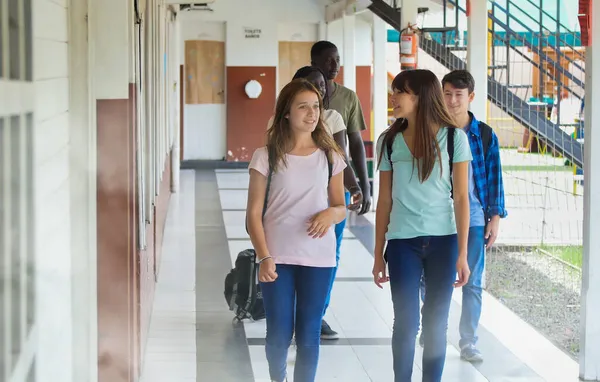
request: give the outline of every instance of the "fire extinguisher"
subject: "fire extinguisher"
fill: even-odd
[[[418,29],[413,25],[409,23],[407,28],[402,30],[400,36],[400,58],[401,70],[412,70],[417,68],[418,62],[418,56],[419,42]]]

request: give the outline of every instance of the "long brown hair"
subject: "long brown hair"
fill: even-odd
[[[444,101],[442,88],[439,80],[434,73],[428,70],[420,69],[400,72],[392,82],[392,89],[402,92],[412,93],[418,97],[418,103],[416,107],[415,133],[413,165],[417,162],[418,176],[421,182],[427,180],[432,173],[436,160],[439,160],[441,170],[441,151],[436,136],[440,127],[456,128],[456,124],[449,113]],[[391,147],[398,133],[404,132],[408,127],[408,122],[404,119],[397,119],[384,133],[379,160],[380,165],[385,150]]]
[[[315,93],[319,99],[320,113],[318,123],[311,135],[316,145],[321,149],[326,152],[329,162],[333,164],[333,153],[337,153],[343,156],[342,152],[333,138],[326,129],[322,119],[324,107],[322,98],[317,90],[311,83],[304,79],[296,79],[287,84],[281,91],[277,101],[273,123],[267,132],[267,148],[269,156],[269,166],[273,172],[277,171],[278,165],[282,162],[285,167],[287,164],[285,155],[293,150],[295,144],[294,137],[289,121],[286,117],[290,112],[291,107],[294,100],[298,94],[305,91],[309,91]]]

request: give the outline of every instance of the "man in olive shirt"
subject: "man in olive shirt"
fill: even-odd
[[[366,130],[366,126],[361,106],[357,94],[353,91],[334,82],[340,68],[340,58],[337,47],[329,41],[319,41],[311,47],[311,65],[319,68],[326,75],[329,97],[329,108],[335,110],[341,114],[347,132],[349,152],[358,177],[360,186],[346,191],[346,204],[354,203],[362,205],[357,214],[361,215],[370,211],[371,203],[370,183],[368,177],[365,151],[361,131]],[[337,243],[336,248],[336,259],[339,264],[340,248],[346,221],[345,220],[335,226]],[[321,334],[322,339],[338,339],[337,333],[331,329],[324,319],[322,323]],[[326,310],[329,304],[330,293],[326,305]],[[335,278],[335,272],[332,283]]]

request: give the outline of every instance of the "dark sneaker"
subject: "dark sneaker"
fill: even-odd
[[[475,346],[476,345],[467,345],[461,349],[461,359],[468,362],[474,363],[483,361],[483,357],[481,353]]]
[[[339,338],[339,336],[337,332],[333,330],[325,320],[322,320],[321,327],[321,339],[326,340],[335,340]]]
[[[423,348],[424,344],[423,334],[421,333],[418,338],[418,343],[421,348],[422,346]]]

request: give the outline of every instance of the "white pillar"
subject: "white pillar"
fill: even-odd
[[[375,16],[373,19],[373,110],[373,118],[374,142],[377,142],[380,136],[387,127],[388,123],[387,119],[388,93],[386,59],[387,33],[386,22]],[[377,174],[374,175],[372,195],[376,198],[379,191]],[[376,165],[378,162],[378,158],[374,157]]]
[[[74,1],[69,1],[69,51],[70,55],[69,76],[70,91],[69,106],[69,139],[71,144],[69,149],[70,165],[69,169],[70,189],[71,243],[71,258],[72,272],[71,281],[73,350],[72,381],[93,382],[98,380],[97,366],[98,362],[97,301],[97,284],[96,205],[97,196],[96,183],[96,141],[95,104],[92,100],[93,82],[89,79],[92,72],[90,53],[93,49],[93,45],[88,37],[93,20],[85,17],[90,13],[87,1]],[[63,368],[67,365],[55,365]]]
[[[401,15],[401,25],[402,29],[406,28],[409,22],[412,25],[417,23],[418,11],[419,6],[421,1],[415,0],[402,0]]]
[[[374,136],[375,142],[387,127],[388,88],[387,80],[386,57],[387,31],[386,22],[375,16],[373,23],[373,98]]]
[[[325,21],[321,21],[318,25],[318,39],[321,40],[327,40],[327,24]]]
[[[475,90],[476,96],[471,104],[470,109],[474,114],[478,120],[486,121],[487,117],[487,95],[488,89],[487,85],[488,67],[488,13],[486,1],[471,1],[471,12],[468,18],[468,35],[467,58],[467,67],[474,78],[475,82]]]
[[[598,277],[600,270],[600,229],[600,133],[596,135],[592,127],[600,122],[600,109],[593,107],[600,96],[600,28],[594,24],[590,38],[593,46],[586,48],[585,105],[585,131],[584,174],[585,178],[584,189],[583,253],[581,307],[581,337],[579,362],[581,379],[600,381],[600,284]],[[591,20],[600,20],[600,7],[593,7]]]
[[[171,190],[174,194],[179,191],[180,177],[180,120],[180,88],[184,84],[179,83],[180,77],[179,78],[180,66],[181,48],[183,44],[181,41],[181,23],[179,18],[177,18],[173,25],[174,37],[170,40],[173,45],[170,48],[173,56],[170,61],[174,63],[173,74],[175,78],[174,84],[176,84],[173,99],[174,105],[172,105],[173,115],[172,121],[173,125],[173,145],[171,161],[171,172],[172,176],[171,183]]]
[[[343,78],[344,86],[356,92],[356,77],[355,40],[355,15],[348,15],[344,14],[343,19],[343,67],[344,65],[343,74]]]

